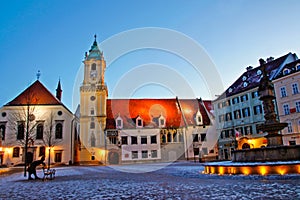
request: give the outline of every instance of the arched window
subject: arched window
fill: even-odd
[[[162,138],[162,143],[166,143],[166,137],[163,133]]]
[[[60,122],[56,124],[55,129],[55,139],[62,139],[62,133],[63,127],[62,122],[61,124]]]
[[[19,140],[23,140],[24,138],[24,133],[25,129],[24,126],[24,122],[20,122],[18,125],[17,129],[18,129],[17,135],[17,139]]]
[[[1,125],[0,126],[0,138],[2,136],[2,140],[5,140],[5,132],[6,128],[4,124],[3,124]],[[1,134],[2,134],[3,135],[1,135]]]
[[[38,124],[36,130],[36,139],[43,139],[43,128],[44,128],[43,124]]]
[[[172,136],[170,132],[167,134],[167,142],[172,142]]]
[[[13,157],[19,157],[20,155],[20,148],[18,147],[14,147],[13,150]]]
[[[91,122],[90,125],[90,129],[94,129],[95,127],[95,122]]]
[[[177,142],[177,133],[176,130],[173,134],[173,142]]]
[[[91,67],[91,70],[96,70],[96,64],[94,62]]]

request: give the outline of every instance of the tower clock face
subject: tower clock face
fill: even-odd
[[[90,77],[92,78],[96,78],[97,74],[97,71],[96,70],[92,70],[90,73]]]

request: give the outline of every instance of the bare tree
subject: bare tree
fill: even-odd
[[[26,177],[27,173],[27,165],[30,164],[28,157],[28,147],[32,145],[33,147],[34,143],[34,130],[37,124],[35,120],[35,116],[34,114],[36,110],[36,106],[38,102],[38,100],[35,95],[34,91],[29,90],[23,97],[23,98],[18,100],[18,103],[14,103],[7,105],[10,106],[16,106],[16,109],[13,109],[13,110],[8,117],[10,131],[11,130],[16,134],[10,134],[9,138],[8,138],[11,143],[14,143],[15,139],[10,137],[12,137],[16,136],[17,140],[18,141],[20,145],[24,147],[24,154],[23,152],[24,160],[24,177]]]
[[[58,144],[63,140],[61,139],[57,139],[55,135],[55,125],[54,114],[52,111],[49,116],[50,117],[47,117],[44,134],[43,138],[43,142],[46,147],[48,147],[48,171],[50,168],[51,148],[52,148]]]

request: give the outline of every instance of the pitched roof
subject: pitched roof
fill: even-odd
[[[258,86],[261,78],[262,76],[262,67],[266,67],[265,68],[271,80],[273,79],[286,61],[289,56],[293,56],[293,58],[296,58],[296,54],[289,53],[285,55],[274,60],[272,60],[257,67],[252,69],[249,69],[240,76],[225,92],[227,98],[228,97],[245,91],[249,90]],[[222,95],[219,99],[224,97],[224,95]]]
[[[299,68],[300,63],[300,59],[296,60],[296,61],[286,64],[283,68],[278,74],[276,77],[276,79],[280,78],[284,76],[291,75],[289,74],[295,73],[300,71]],[[284,70],[285,70],[287,69],[289,70],[287,74],[284,74]]]
[[[158,127],[157,120],[161,115],[165,118],[166,126],[164,126],[170,128],[176,128],[186,126],[186,121],[185,123],[184,116],[187,120],[189,125],[193,124],[193,118],[199,109],[199,103],[198,100],[189,99],[181,100],[179,102],[184,115],[183,116],[176,98],[172,99],[107,99],[107,112],[106,129],[116,129],[115,121],[117,117],[121,117],[123,121],[123,128],[126,129],[136,128],[136,121],[137,117],[141,117],[143,120],[143,127],[153,128]],[[208,116],[205,112],[205,108],[200,108],[201,113],[203,118],[204,124],[208,125],[210,122]],[[211,101],[205,101],[205,102],[211,109]]]
[[[62,103],[38,80],[37,79],[34,83],[27,88],[20,94],[14,99],[6,104],[6,106],[13,106],[28,105],[26,104],[33,105],[62,105]]]

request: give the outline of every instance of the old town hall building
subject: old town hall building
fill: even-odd
[[[212,126],[211,102],[198,99],[178,99],[177,97],[172,99],[108,99],[108,90],[105,81],[105,75],[106,63],[103,54],[99,49],[95,36],[95,40],[90,49],[85,55],[84,64],[84,78],[80,90],[80,139],[81,145],[78,151],[79,159],[79,163],[92,163],[114,164],[146,162],[173,161],[179,159],[215,159],[217,154],[215,145],[210,146],[205,143],[207,132]]]

